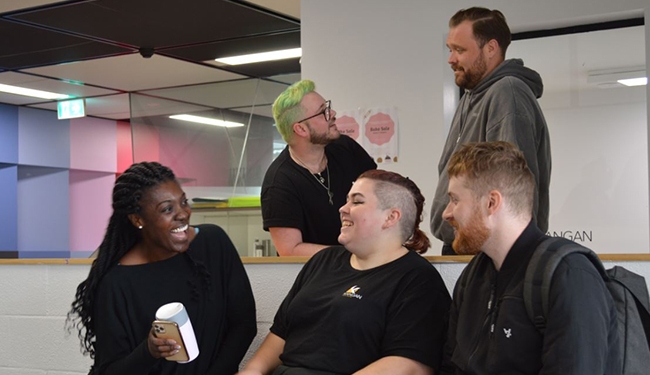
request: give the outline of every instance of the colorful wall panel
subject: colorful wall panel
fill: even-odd
[[[69,231],[70,241],[69,251],[74,252],[92,252],[98,247],[102,240],[112,211],[111,206],[111,198],[112,190],[115,180],[115,174],[87,171],[71,170],[69,185],[70,209]]]
[[[108,172],[115,173],[117,168],[117,135],[116,122],[93,118],[84,117],[70,120],[70,169]]]
[[[21,107],[19,110],[18,123],[19,121],[18,136],[18,163],[23,165],[44,166],[48,167],[69,168],[70,164],[70,120],[58,120],[55,112],[43,110],[39,110]]]
[[[129,122],[122,122],[119,129],[116,121],[88,118],[58,121],[56,112],[0,104],[0,230],[0,258],[14,257],[31,258],[87,257],[101,243],[111,212],[111,196],[116,174],[123,171],[132,163],[130,126]]]
[[[18,163],[18,107],[0,104],[0,163]]]
[[[69,171],[65,169],[42,167],[18,166],[17,198],[18,212],[18,250],[21,255],[25,252],[69,251]]]
[[[1,188],[0,197],[0,223],[0,252],[11,251],[16,251],[17,247],[17,166],[13,165],[0,164],[0,184]]]

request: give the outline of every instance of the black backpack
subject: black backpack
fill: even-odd
[[[524,301],[528,315],[539,331],[543,334],[545,330],[551,280],[557,266],[565,256],[574,253],[581,253],[589,259],[602,276],[615,304],[619,322],[620,350],[623,357],[621,361],[624,375],[647,375],[650,371],[650,306],[647,285],[643,277],[619,266],[606,270],[597,255],[589,249],[567,239],[559,237],[549,237],[540,243],[533,254],[526,271],[524,287]]]

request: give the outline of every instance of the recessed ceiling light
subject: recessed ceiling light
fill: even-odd
[[[72,96],[44,91],[19,87],[10,85],[0,84],[0,91],[8,93],[13,94],[51,100],[56,99],[65,99],[72,98]]]
[[[639,77],[641,78],[623,79],[616,81],[626,86],[638,86],[647,85],[648,79],[647,77]]]
[[[292,58],[301,57],[302,53],[301,48],[293,48],[295,49],[290,49],[266,52],[244,55],[220,58],[215,59],[215,61],[228,65],[239,65],[260,62],[267,61],[280,60]]]
[[[235,122],[227,121],[216,119],[204,117],[185,114],[178,115],[173,115],[168,117],[179,120],[192,122],[205,124],[224,127],[241,127],[245,124]]]

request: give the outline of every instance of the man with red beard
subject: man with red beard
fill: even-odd
[[[339,208],[345,204],[347,194],[352,184],[361,173],[376,168],[376,163],[356,141],[345,135],[340,134],[336,124],[336,112],[331,106],[331,101],[324,98],[315,90],[315,83],[310,80],[302,80],[290,86],[276,98],[272,108],[277,130],[288,144],[266,171],[261,190],[261,203],[264,229],[268,231],[279,255],[286,256],[310,256],[328,246],[337,245],[341,226]]]
[[[532,255],[539,243],[548,237],[536,226],[533,217],[535,179],[527,165],[524,154],[511,143],[498,141],[465,144],[451,157],[448,167],[449,182],[448,187],[449,203],[441,216],[454,227],[455,237],[453,246],[458,254],[476,255],[464,270],[455,286],[449,318],[449,327],[443,360],[443,374],[471,374],[475,375],[510,374],[571,374],[575,375],[620,374],[620,353],[618,348],[617,317],[614,304],[599,272],[586,256],[576,253],[564,257],[555,271],[549,293],[549,303],[545,334],[541,334],[527,314],[523,298],[524,277]]]
[[[448,62],[454,72],[456,84],[464,91],[451,124],[450,131],[438,165],[439,179],[431,211],[431,231],[443,244],[442,255],[453,255],[454,232],[452,227],[442,219],[442,213],[448,203],[447,190],[448,178],[446,170],[451,155],[465,143],[502,140],[513,143],[523,152],[535,178],[536,184],[533,214],[539,228],[544,232],[548,230],[549,190],[551,167],[551,156],[549,135],[544,117],[537,101],[543,91],[543,83],[538,73],[524,66],[521,59],[505,59],[506,50],[511,40],[511,32],[501,11],[477,7],[458,11],[449,21],[450,31],[446,42],[450,52]]]

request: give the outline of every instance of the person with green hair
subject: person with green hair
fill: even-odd
[[[310,80],[302,80],[290,86],[278,96],[273,105],[273,114],[277,128],[287,145],[266,171],[261,192],[261,200],[264,230],[269,231],[279,256],[310,256],[328,246],[337,245],[341,224],[338,209],[346,203],[346,195],[351,185],[361,173],[376,168],[376,163],[358,143],[349,137],[340,133],[336,125],[336,111],[331,108],[331,101],[325,99],[315,91],[315,83]]]

